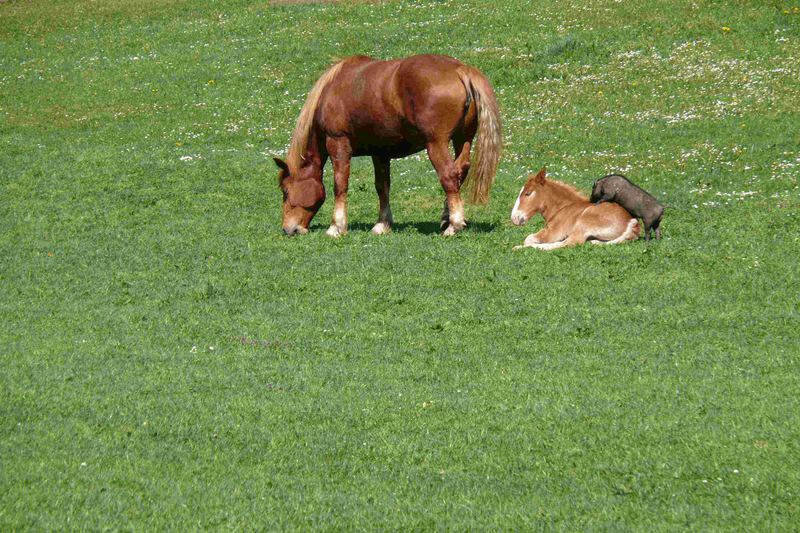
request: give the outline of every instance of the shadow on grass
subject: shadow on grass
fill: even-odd
[[[409,231],[427,235],[440,234],[442,230],[440,228],[439,222],[431,221],[419,221],[415,222],[395,222],[392,226],[392,232],[400,233]],[[497,224],[484,222],[468,222],[465,232],[486,233],[493,231],[497,228]],[[349,231],[368,232],[371,230],[374,224],[357,222],[349,225]]]

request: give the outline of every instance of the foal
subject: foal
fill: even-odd
[[[515,225],[521,225],[540,212],[545,220],[545,228],[527,237],[523,245],[514,248],[533,247],[544,250],[549,250],[583,243],[588,241],[594,244],[614,244],[638,238],[640,230],[639,222],[617,203],[608,203],[593,204],[572,186],[546,178],[546,169],[542,168],[536,175],[530,177],[520,192],[512,211],[511,218]]]

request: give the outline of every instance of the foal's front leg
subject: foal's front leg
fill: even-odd
[[[553,227],[548,226],[534,234],[530,234],[525,240],[523,245],[515,246],[514,249],[519,249],[527,247],[534,247],[542,249],[548,249],[541,246],[546,244],[550,245],[559,243],[568,237],[563,232],[554,230]]]
[[[338,237],[347,233],[347,193],[349,181],[350,167],[350,162],[352,151],[349,140],[345,137],[333,138],[330,137],[326,139],[326,147],[332,160],[334,171],[334,191],[335,201],[332,219],[332,224],[326,232],[326,234],[332,237]]]
[[[379,215],[378,220],[372,229],[372,233],[378,235],[387,233],[390,231],[393,220],[389,202],[390,182],[390,159],[385,157],[377,156],[372,157],[375,173],[375,185],[376,191],[379,197]]]

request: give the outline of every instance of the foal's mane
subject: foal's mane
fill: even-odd
[[[551,185],[555,194],[570,199],[578,200],[579,199],[588,201],[588,198],[578,189],[572,185],[547,178],[545,183]]]
[[[305,153],[308,147],[308,142],[312,129],[314,116],[321,96],[324,89],[338,74],[345,60],[341,60],[330,67],[318,79],[309,93],[299,116],[292,135],[287,157],[287,162],[291,175],[296,175],[297,171],[301,168]]]

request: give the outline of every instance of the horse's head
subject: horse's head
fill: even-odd
[[[546,182],[546,169],[543,167],[537,174],[529,177],[526,183],[520,192],[512,211],[511,216],[512,222],[516,225],[522,225],[535,215],[543,211],[545,204],[545,199],[542,190]]]
[[[326,194],[322,181],[316,179],[310,175],[305,175],[301,168],[297,176],[291,175],[288,165],[281,159],[273,158],[279,169],[279,184],[283,194],[283,212],[282,227],[285,234],[290,235],[307,233],[311,221],[325,200]]]

